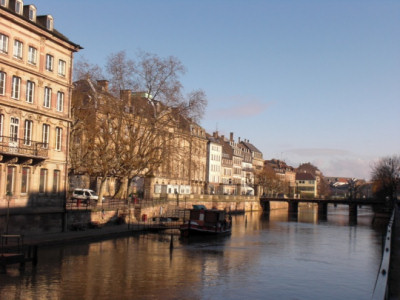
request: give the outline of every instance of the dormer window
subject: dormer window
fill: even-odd
[[[46,28],[51,31],[53,30],[53,20],[52,16],[48,15],[50,16],[47,16],[46,24]]]
[[[8,0],[0,0],[0,6],[4,7],[8,7]]]
[[[15,5],[15,12],[18,14],[22,14],[23,5],[22,0],[16,0]]]
[[[36,11],[37,11],[35,6],[33,5],[25,5],[23,9],[24,11],[24,16],[30,20],[30,21],[35,22],[36,22]]]

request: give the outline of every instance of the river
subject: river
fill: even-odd
[[[276,210],[267,215],[257,212],[232,217],[234,224],[232,235],[224,238],[188,241],[182,241],[177,234],[144,234],[96,242],[39,248],[39,265],[34,269],[27,265],[25,272],[20,272],[17,267],[8,269],[6,274],[0,274],[0,299],[212,299],[370,299],[380,262],[381,254],[382,229],[372,225],[373,214],[369,208],[360,208],[357,225],[349,225],[347,207],[329,207],[327,221],[317,221],[317,207],[300,207],[297,220],[291,221],[286,210]],[[173,240],[173,251],[169,250],[171,236]]]

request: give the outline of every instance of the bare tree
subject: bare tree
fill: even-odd
[[[376,198],[384,200],[389,199],[392,203],[397,197],[397,192],[398,186],[400,182],[400,156],[394,154],[393,156],[381,158],[372,168],[373,192]]]
[[[110,86],[110,90],[113,95],[118,97],[121,90],[138,90],[138,85],[135,80],[135,72],[136,70],[134,61],[128,58],[125,51],[121,51],[116,53],[110,54],[107,58],[106,69],[109,75]]]
[[[110,75],[110,93],[100,89],[89,78],[76,85],[73,100],[73,116],[76,120],[72,131],[73,139],[81,139],[80,145],[83,149],[78,149],[72,145],[71,154],[71,163],[74,170],[83,169],[85,163],[90,163],[85,172],[92,176],[97,176],[101,178],[100,198],[103,191],[103,186],[107,177],[117,177],[121,182],[120,188],[115,196],[122,199],[127,195],[129,182],[137,176],[151,175],[160,169],[165,162],[182,161],[187,157],[188,141],[191,141],[189,124],[200,119],[207,103],[204,92],[200,90],[192,93],[186,99],[181,96],[182,87],[178,76],[184,73],[184,68],[180,61],[173,57],[169,57],[164,59],[152,54],[142,53],[137,63],[127,58],[125,51],[108,56],[107,70]],[[117,98],[116,93],[124,91],[124,97]]]
[[[100,66],[91,63],[83,56],[81,57],[75,61],[74,68],[74,74],[73,72],[74,81],[83,80],[89,78],[90,78],[94,80],[99,80],[104,78],[103,72]]]
[[[285,187],[286,185],[284,183],[275,172],[272,167],[271,167],[267,165],[261,170],[257,173],[256,174],[255,179],[257,183],[263,190],[263,195],[264,193],[269,196],[273,196],[279,193],[281,193],[285,192]]]

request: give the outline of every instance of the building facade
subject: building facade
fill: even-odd
[[[54,21],[51,15],[38,16],[35,5],[24,5],[22,0],[1,0],[0,5],[0,174],[0,207],[55,206],[60,206],[64,204],[67,176],[68,139],[71,121],[70,112],[73,54],[81,49],[79,45],[72,43],[54,28]]]

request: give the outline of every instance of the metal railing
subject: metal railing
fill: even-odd
[[[23,139],[6,136],[0,136],[0,152],[11,154],[18,154],[27,156],[44,157],[48,157],[48,144],[31,140],[32,139]]]
[[[391,252],[392,232],[395,216],[395,210],[393,210],[387,229],[386,237],[385,238],[381,264],[379,270],[375,284],[375,285],[371,299],[374,300],[379,300],[388,299],[389,290],[388,287],[389,274],[390,260]]]

